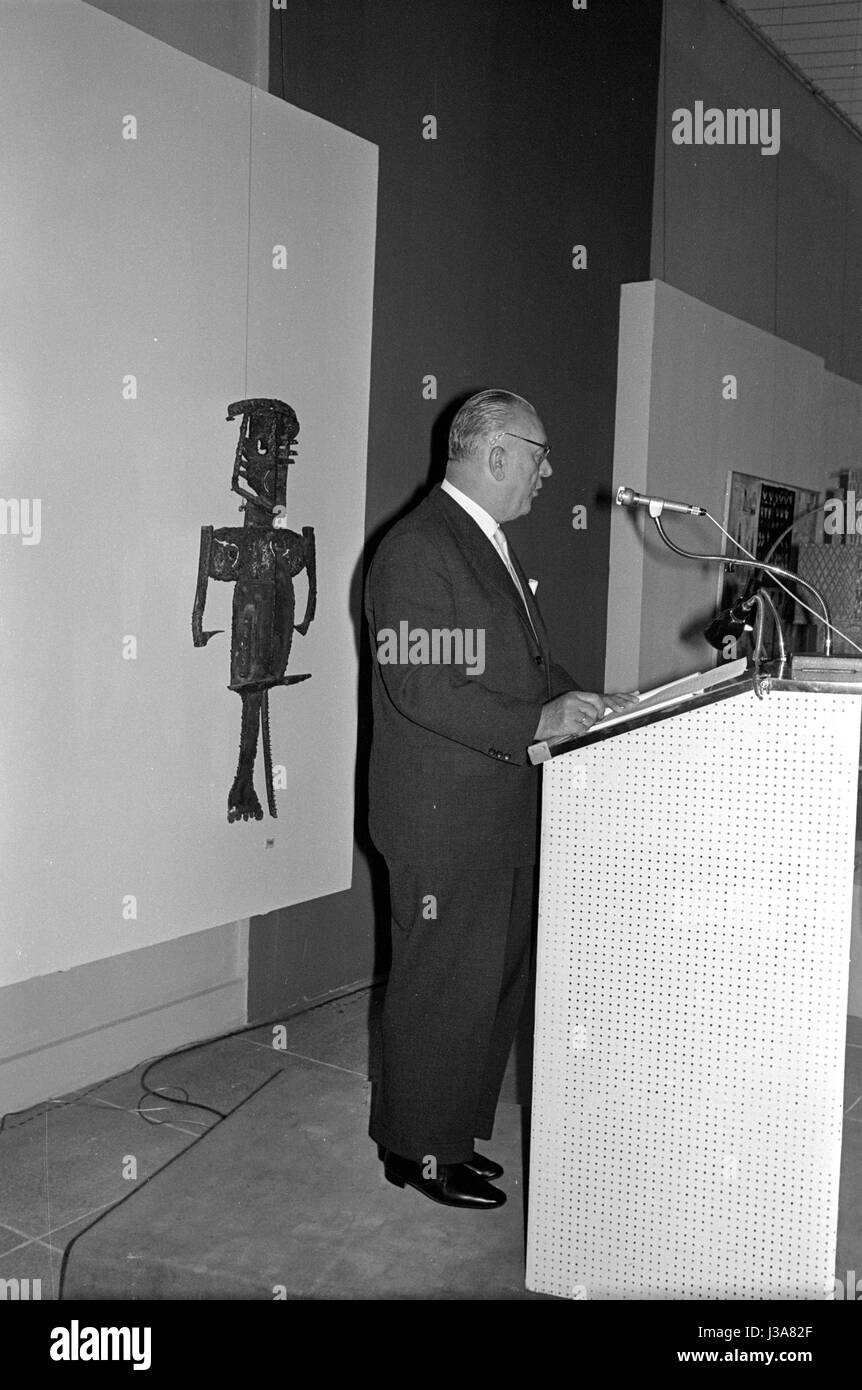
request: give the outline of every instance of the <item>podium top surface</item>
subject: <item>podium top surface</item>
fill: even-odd
[[[693,710],[700,709],[747,692],[754,692],[756,685],[755,672],[751,669],[744,674],[727,682],[661,707],[644,709],[640,714],[635,710],[625,719],[617,719],[607,729],[599,722],[581,736],[565,736],[535,743],[528,750],[530,761],[535,764],[547,761],[571,751],[620,736]],[[832,667],[807,662],[803,670],[779,662],[763,663],[760,674],[761,689],[765,699],[772,692],[851,694],[862,696],[862,667],[855,669],[857,663],[837,663]]]

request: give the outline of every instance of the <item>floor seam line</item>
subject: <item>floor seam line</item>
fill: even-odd
[[[9,1231],[19,1236],[26,1243],[39,1239],[39,1237],[23,1231],[3,1220],[0,1225],[4,1226]]]
[[[369,1079],[367,1074],[347,1068],[302,1054],[287,1050],[282,1051],[282,1056],[291,1056],[295,1058],[340,1071],[350,1075],[359,1077],[366,1081]]]
[[[97,1207],[70,1219],[60,1225],[43,1232],[41,1237],[31,1237],[32,1240],[40,1240],[44,1242],[47,1238],[60,1233],[68,1227],[106,1210],[116,1205],[118,1201],[122,1200],[122,1196],[102,1204]]]
[[[39,1243],[36,1237],[29,1237],[22,1240],[19,1244],[12,1247],[7,1251],[0,1254],[0,1260],[4,1259],[13,1254],[35,1243]]]

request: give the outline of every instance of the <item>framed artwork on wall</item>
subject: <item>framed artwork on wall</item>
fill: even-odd
[[[815,542],[822,526],[822,512],[812,511],[821,502],[821,494],[814,490],[729,469],[725,503],[725,528],[738,543],[760,560],[772,551],[769,562],[796,573],[800,543]],[[775,604],[787,637],[791,639],[793,650],[807,650],[813,634],[807,613],[770,576],[758,575],[758,579]],[[717,612],[722,612],[741,598],[752,575],[751,570],[729,564],[721,569],[718,582]],[[724,541],[724,553],[731,554],[736,550],[729,540]],[[719,652],[716,658],[720,664],[723,658]]]

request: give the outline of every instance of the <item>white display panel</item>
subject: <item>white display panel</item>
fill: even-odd
[[[836,1237],[860,707],[857,696],[776,692],[761,701],[750,691],[565,754],[544,765],[539,948],[529,1199],[528,1288],[565,1297],[596,1299],[827,1299],[832,1293]]]
[[[363,547],[377,152],[374,145],[193,59],[86,4],[3,0],[0,10],[0,123],[4,132],[0,245],[0,437],[4,499],[40,499],[41,535],[32,545],[9,528],[0,537],[1,753],[4,795],[0,823],[0,985],[140,948],[349,887],[352,865],[358,656],[350,599]],[[289,471],[287,524],[315,527],[319,560],[317,616],[306,639],[296,635],[287,674],[311,672],[310,681],[270,694],[273,763],[284,768],[276,820],[228,825],[226,801],[237,763],[242,701],[229,690],[232,585],[211,581],[203,627],[226,630],[203,648],[193,647],[191,629],[201,525],[240,525],[239,498],[229,490],[239,424],[224,421],[229,401],[270,395],[289,402],[301,421],[297,465]],[[305,577],[296,582],[299,617],[304,609]],[[255,784],[265,807],[261,750]]]

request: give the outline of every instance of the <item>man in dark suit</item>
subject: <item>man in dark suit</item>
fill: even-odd
[[[449,1205],[489,1209],[505,1202],[505,1194],[490,1182],[504,1170],[474,1150],[474,1139],[490,1139],[499,1091],[524,999],[529,968],[540,771],[528,762],[527,745],[548,736],[584,733],[605,710],[625,707],[629,698],[584,692],[551,655],[546,629],[527,578],[509,548],[500,524],[526,514],[551,469],[544,426],[530,403],[506,391],[484,391],[461,407],[450,430],[446,480],[384,536],[368,575],[365,610],[374,649],[373,732],[370,771],[370,830],[388,865],[392,915],[392,962],[381,1023],[381,1071],[375,1088],[370,1129],[382,1152],[387,1179]]]

